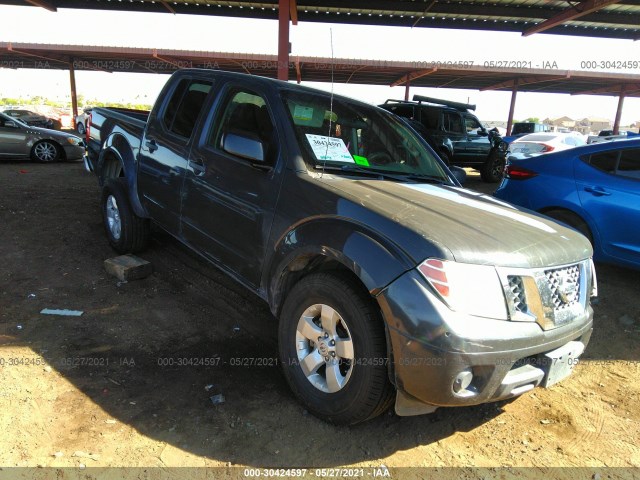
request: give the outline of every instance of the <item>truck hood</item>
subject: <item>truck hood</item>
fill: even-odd
[[[539,268],[573,263],[592,256],[592,249],[588,240],[576,231],[562,226],[550,219],[483,194],[458,187],[427,184],[415,184],[363,179],[357,180],[325,177],[324,181],[328,181],[346,197],[367,209],[392,220],[410,230],[440,249],[443,254],[459,262],[514,267]],[[413,255],[420,255],[421,248],[417,245],[409,249]],[[418,263],[425,258],[414,258]],[[389,237],[393,242],[393,234],[389,232]]]

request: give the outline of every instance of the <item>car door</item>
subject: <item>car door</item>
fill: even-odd
[[[191,138],[212,86],[211,80],[194,77],[185,77],[174,83],[174,89],[165,96],[166,100],[159,110],[150,117],[142,141],[139,155],[138,190],[141,194],[141,200],[151,217],[165,229],[175,235],[179,235],[180,229],[181,192],[191,144]]]
[[[491,147],[486,131],[477,118],[470,114],[465,113],[463,116],[466,138],[464,144],[465,155],[469,161],[480,163],[484,163],[490,153]]]
[[[280,149],[272,110],[264,96],[242,83],[233,82],[226,85],[219,95],[220,99],[199,141],[192,149],[185,179],[182,214],[182,230],[185,239],[198,251],[235,275],[250,286],[258,286],[265,252],[265,245],[270,231],[281,181],[275,167]],[[264,148],[264,162],[248,159],[224,149],[225,135],[231,138],[231,134],[261,142]]]
[[[30,151],[28,146],[26,145],[27,139],[26,129],[23,127],[16,121],[4,115],[0,114],[0,156],[8,158],[13,157],[21,157],[29,155]],[[9,122],[9,127],[5,124]]]
[[[442,128],[446,136],[450,139],[453,146],[453,162],[464,163],[468,162],[468,153],[466,150],[466,135],[461,114],[455,111],[445,111],[442,112]]]
[[[602,249],[607,255],[640,265],[640,148],[620,148],[593,154],[576,160],[574,168],[576,183],[582,208],[588,213],[597,227]]]

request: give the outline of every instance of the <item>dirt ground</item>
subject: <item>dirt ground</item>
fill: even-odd
[[[278,367],[272,365],[277,356],[276,321],[260,300],[164,235],[157,233],[150,249],[141,256],[153,263],[155,271],[148,279],[121,284],[104,272],[103,260],[115,256],[102,232],[96,180],[77,163],[44,165],[21,162],[0,162],[0,466],[0,476],[14,470],[5,467],[36,467],[48,478],[49,467],[73,467],[65,471],[96,467],[156,467],[165,473],[178,466],[289,468],[388,467],[394,476],[415,474],[416,478],[441,478],[452,470],[442,469],[439,476],[424,477],[423,470],[393,470],[402,467],[490,467],[488,475],[478,476],[474,470],[459,471],[468,478],[509,478],[500,467],[533,467],[517,474],[536,479],[546,467],[588,467],[577,477],[567,470],[568,478],[640,478],[640,382],[640,273],[598,264],[599,302],[595,307],[595,327],[590,346],[572,376],[548,390],[538,389],[512,401],[469,408],[441,409],[428,416],[399,418],[392,412],[354,428],[331,427],[310,415],[293,398]],[[43,308],[82,310],[81,317],[41,315]],[[247,357],[268,359],[263,366],[242,366],[235,360]],[[466,186],[487,190],[475,174]],[[222,393],[226,402],[215,405],[209,397]],[[330,476],[336,472],[311,470],[311,476]],[[611,470],[603,467],[637,467]]]

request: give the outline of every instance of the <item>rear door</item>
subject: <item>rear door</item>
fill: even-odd
[[[187,165],[191,141],[197,123],[203,110],[212,86],[212,80],[196,77],[184,77],[174,83],[158,112],[154,112],[150,117],[143,137],[139,155],[138,188],[143,204],[153,219],[172,234],[179,235],[180,229],[181,190]]]
[[[591,217],[596,224],[603,251],[613,257],[640,265],[640,148],[620,148],[590,155],[581,160],[577,159],[574,168],[579,197],[583,208]]]
[[[258,285],[265,255],[265,245],[269,235],[281,181],[281,177],[276,169],[280,148],[273,115],[273,106],[268,103],[267,98],[249,84],[241,81],[234,81],[227,84],[218,96],[215,109],[210,114],[201,137],[192,149],[184,185],[182,224],[184,238],[201,253],[240,278],[247,284],[254,287]],[[263,142],[264,161],[259,163],[222,150],[223,140],[228,133]]]
[[[5,123],[13,120],[0,114],[0,156],[9,158],[25,156],[29,154],[29,149],[26,145],[26,129],[16,122],[14,122],[17,126],[5,126]]]
[[[465,113],[463,115],[466,138],[464,149],[465,151],[465,155],[470,162],[484,163],[489,155],[491,149],[491,145],[488,139],[488,135],[477,118],[470,114]]]

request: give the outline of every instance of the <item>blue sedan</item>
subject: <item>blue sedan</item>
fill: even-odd
[[[635,139],[595,144],[521,160],[513,160],[507,165],[504,180],[493,196],[512,203],[545,214],[574,228],[584,234],[592,243],[596,260],[640,269],[640,141]]]

